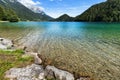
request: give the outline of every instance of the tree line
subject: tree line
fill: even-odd
[[[19,19],[15,13],[12,9],[6,8],[0,5],[0,20],[3,21],[18,22],[19,20]]]
[[[120,0],[108,0],[108,1],[98,4],[94,5],[87,10],[82,14],[76,17],[75,20],[76,21],[96,21],[111,22],[120,22]]]

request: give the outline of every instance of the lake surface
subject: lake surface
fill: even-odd
[[[120,23],[97,23],[77,22],[24,22],[12,23],[7,22],[3,23],[0,23],[0,37],[4,37],[7,38],[12,39],[18,43],[18,45],[23,45],[34,51],[38,52],[52,61],[52,65],[54,65],[60,68],[68,70],[72,72],[74,71],[77,72],[83,76],[88,75],[95,80],[120,80]]]

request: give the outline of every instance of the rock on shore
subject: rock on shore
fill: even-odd
[[[62,80],[74,80],[74,75],[66,71],[61,70],[53,66],[48,65],[45,70],[48,77],[48,75],[49,75],[53,76],[57,79]],[[51,74],[52,72],[52,75]]]
[[[9,78],[12,80],[14,79],[21,80],[40,80],[44,79],[44,70],[42,66],[34,64],[28,66],[27,67],[21,68],[12,68],[8,71],[6,72],[6,76],[4,77]],[[43,73],[43,74],[42,75],[42,73]]]
[[[13,41],[9,40],[10,39],[0,38],[0,49],[4,49],[4,50],[8,49],[12,49],[14,46]]]
[[[15,80],[13,79],[20,80],[48,80],[44,78],[49,78],[50,79],[48,76],[50,75],[53,77],[51,79],[64,80],[74,80],[74,78],[73,74],[69,73],[69,72],[58,69],[56,67],[52,66],[48,66],[44,69],[41,65],[33,64],[26,67],[22,68],[12,68],[8,71],[6,72],[6,76],[5,77],[10,79],[11,80]],[[50,70],[51,72],[54,74],[50,74]]]
[[[26,67],[20,68],[12,68],[8,71],[6,72],[6,76],[5,77],[10,79],[11,80],[74,80],[76,79],[74,77],[74,75],[68,72],[57,68],[53,66],[48,65],[45,69],[42,65],[33,64]],[[88,77],[81,77],[78,79],[75,80],[77,80],[90,80],[90,78]]]

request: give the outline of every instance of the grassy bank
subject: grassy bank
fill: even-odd
[[[21,56],[25,53],[21,50],[11,51],[6,51],[0,50],[0,80],[8,80],[4,78],[5,74],[5,72],[11,68],[16,67],[23,67],[33,63],[34,62],[34,58],[30,57],[23,57]]]

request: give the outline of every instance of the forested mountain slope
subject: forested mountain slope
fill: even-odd
[[[82,14],[77,16],[76,18],[75,16],[75,21],[95,21],[110,22],[120,22],[120,0],[106,0],[108,1],[98,4],[94,5],[87,10]]]
[[[52,18],[44,13],[36,13],[26,7],[16,0],[0,0],[0,5],[4,6],[6,9],[12,9],[20,19],[21,20],[30,20],[35,21],[33,20],[38,21],[45,21],[51,19],[52,19]]]

